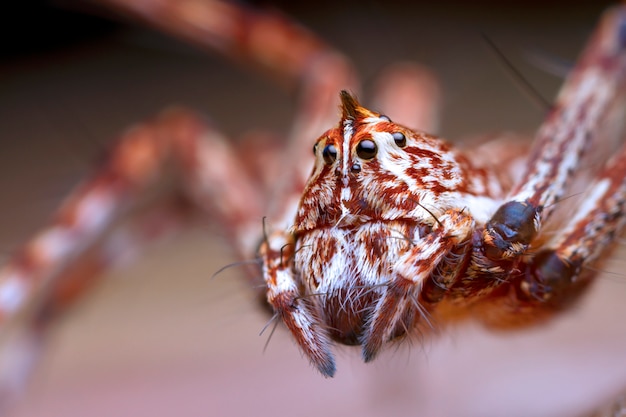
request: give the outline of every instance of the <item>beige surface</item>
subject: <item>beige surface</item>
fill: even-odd
[[[279,415],[561,416],[574,415],[626,385],[626,284],[622,249],[605,268],[618,274],[603,274],[593,292],[580,307],[546,327],[516,334],[490,335],[470,325],[434,340],[389,352],[371,366],[362,364],[355,349],[340,348],[337,378],[325,381],[310,368],[282,329],[277,331],[264,354],[266,335],[258,336],[268,318],[258,312],[235,269],[209,281],[212,272],[232,260],[217,230],[195,230],[149,250],[143,259],[116,272],[70,314],[55,329],[34,382],[13,415],[18,416],[216,416]],[[114,38],[77,50],[11,65],[2,72],[5,83],[0,103],[3,152],[0,156],[0,186],[4,216],[0,222],[5,253],[45,223],[46,214],[90,165],[99,143],[128,125],[173,102],[184,102],[214,116],[230,132],[237,133],[256,125],[284,129],[291,101],[264,82],[150,34],[127,31]],[[450,137],[504,127],[531,129],[541,116],[513,87],[475,33],[485,29],[531,73],[535,83],[548,97],[559,82],[529,67],[515,49],[536,45],[557,56],[571,57],[596,13],[568,7],[563,15],[558,10],[510,11],[497,8],[425,11],[417,7],[408,11],[369,4],[363,8],[300,10],[303,18],[343,48],[351,50],[368,77],[394,57],[420,59],[441,71],[447,99],[444,133]]]

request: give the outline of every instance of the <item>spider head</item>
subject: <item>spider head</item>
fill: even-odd
[[[473,185],[467,180],[463,159],[444,142],[432,136],[395,124],[387,117],[364,108],[346,92],[341,92],[342,116],[340,123],[319,138],[314,148],[316,160],[314,168],[301,200],[292,231],[295,242],[293,268],[300,281],[301,295],[307,299],[332,338],[342,343],[367,345],[372,333],[374,317],[381,314],[382,299],[391,283],[398,278],[397,265],[413,254],[412,249],[442,224],[437,218],[452,208],[464,209],[459,196]],[[405,334],[422,311],[411,307],[397,310],[401,316],[385,332],[384,340],[390,340]],[[420,283],[415,283],[411,287],[412,294],[406,299],[418,303]]]
[[[464,192],[473,186],[467,179],[463,160],[459,161],[459,155],[440,139],[422,132],[417,132],[392,122],[388,117],[362,107],[349,93],[341,91],[342,117],[338,126],[325,132],[314,145],[315,165],[302,197],[296,219],[295,230],[301,231],[327,227],[352,227],[375,221],[388,221],[400,219],[420,219],[429,224],[436,222],[433,216],[449,207],[458,192]]]

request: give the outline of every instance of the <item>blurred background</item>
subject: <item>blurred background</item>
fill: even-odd
[[[387,352],[373,364],[362,365],[357,349],[338,348],[338,376],[325,381],[306,363],[284,330],[279,328],[264,352],[267,335],[258,336],[269,318],[258,307],[236,267],[210,281],[211,274],[234,259],[218,226],[188,231],[173,240],[149,248],[137,262],[115,270],[54,327],[36,376],[11,416],[171,416],[316,415],[523,416],[581,416],[626,387],[626,283],[623,245],[619,245],[590,294],[571,312],[543,327],[517,333],[491,334],[470,323],[447,331],[442,337]],[[119,132],[172,104],[184,104],[210,116],[222,130],[234,138],[257,126],[286,134],[293,116],[294,98],[249,69],[235,67],[219,58],[129,22],[112,21],[66,2],[23,1],[5,5],[0,16],[0,226],[0,252],[6,257],[45,224],[62,198],[93,166],[93,162]],[[264,2],[293,16],[353,59],[368,88],[385,65],[402,59],[426,63],[439,74],[444,92],[442,135],[453,141],[481,133],[505,130],[532,132],[542,120],[543,110],[526,99],[480,36],[484,32],[549,101],[563,80],[545,71],[548,67],[560,70],[572,63],[605,6],[602,2],[476,2],[387,2],[373,1]]]

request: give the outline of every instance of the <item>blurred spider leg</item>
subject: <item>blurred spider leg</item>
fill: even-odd
[[[281,165],[283,172],[293,173],[286,177],[275,187],[275,195],[289,195],[293,197],[302,190],[312,166],[312,156],[310,150],[316,138],[335,122],[339,103],[338,92],[343,89],[358,90],[355,73],[347,59],[341,54],[327,45],[313,33],[276,11],[252,8],[237,3],[215,0],[190,0],[168,1],[146,0],[134,2],[123,0],[99,0],[98,2],[133,19],[138,20],[181,39],[219,53],[238,62],[254,67],[259,67],[281,84],[297,89],[300,97],[294,124],[289,135],[290,144]],[[274,226],[283,227],[285,222],[293,218],[295,204],[275,200],[275,208],[268,213]]]
[[[416,63],[406,62],[394,64],[386,68],[378,77],[375,87],[373,102],[374,109],[380,109],[395,122],[406,126],[412,129],[418,129],[435,135],[439,131],[441,103],[441,92],[439,83],[436,76],[427,68]]]
[[[19,391],[35,358],[40,337],[54,317],[87,289],[102,271],[111,266],[115,260],[178,228],[189,218],[193,207],[211,211],[227,229],[240,253],[251,257],[257,243],[248,237],[251,227],[260,228],[261,210],[259,192],[233,153],[218,133],[205,125],[196,117],[182,110],[170,110],[153,121],[130,129],[111,150],[94,175],[71,194],[57,213],[51,225],[33,238],[0,270],[0,317],[4,367],[0,369],[0,389],[8,396]]]
[[[547,246],[535,255],[520,283],[520,291],[541,308],[556,302],[559,307],[565,307],[569,301],[573,301],[594,275],[591,270],[586,275],[583,270],[589,264],[607,252],[607,247],[611,245],[622,229],[626,220],[626,145],[609,161],[600,174],[590,186],[588,191],[584,196],[584,200],[572,217]]]
[[[287,86],[296,87],[302,80],[318,56],[327,53],[329,48],[314,34],[277,11],[260,9],[245,6],[240,3],[218,0],[182,0],[172,1],[146,0],[130,2],[125,0],[96,0],[91,4],[101,4],[116,12],[133,20],[137,20],[187,42],[221,54],[240,63],[262,69],[277,81]]]
[[[525,173],[510,193],[506,203],[499,208],[485,227],[483,234],[486,257],[494,261],[514,260],[525,252],[554,207],[554,203],[562,197],[570,178],[579,165],[583,152],[589,149],[593,140],[600,137],[602,124],[608,118],[624,91],[624,77],[626,66],[626,8],[616,8],[607,12],[585,50],[578,64],[570,75],[559,95],[555,106],[538,132]]]

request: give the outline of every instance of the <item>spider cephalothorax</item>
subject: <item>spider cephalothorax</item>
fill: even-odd
[[[322,135],[314,147],[315,165],[300,202],[294,224],[287,236],[280,239],[281,246],[274,246],[271,237],[266,244],[280,250],[277,269],[266,268],[266,278],[271,289],[278,285],[280,271],[289,276],[291,305],[280,301],[278,310],[306,352],[317,351],[319,342],[331,338],[342,343],[363,345],[365,360],[372,360],[384,343],[406,333],[422,315],[429,314],[430,306],[438,297],[433,292],[440,283],[451,283],[463,272],[469,247],[468,243],[476,226],[484,223],[497,207],[496,197],[502,192],[494,175],[472,165],[465,156],[438,138],[393,123],[389,118],[361,107],[347,92],[341,92],[342,116],[339,125]],[[304,310],[311,321],[305,326],[289,323]],[[262,251],[268,268],[272,263],[271,254],[266,246]],[[269,303],[276,306],[276,297],[270,289]]]

